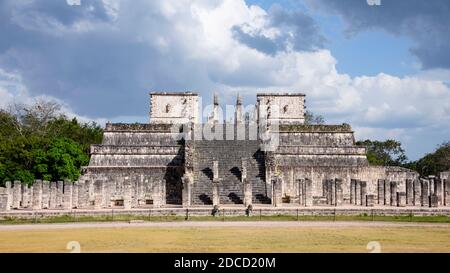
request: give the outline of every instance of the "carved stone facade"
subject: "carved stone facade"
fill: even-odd
[[[355,146],[354,134],[350,125],[304,125],[305,99],[304,94],[258,94],[256,120],[243,120],[242,99],[238,97],[236,122],[231,124],[219,124],[216,117],[212,123],[199,124],[198,96],[193,93],[151,93],[151,121],[147,124],[106,124],[102,145],[92,145],[89,166],[83,168],[81,177],[75,182],[65,181],[55,182],[37,181],[31,186],[15,182],[7,182],[5,188],[0,188],[0,210],[85,209],[188,207],[200,207],[217,205],[297,207],[331,206],[335,207],[356,206],[400,207],[407,206],[425,207],[450,206],[450,175],[447,171],[436,177],[419,178],[418,173],[404,168],[369,166],[364,147]],[[277,138],[277,144],[271,151],[264,148],[261,132],[267,129],[270,135]],[[217,139],[204,138],[206,125],[218,136],[225,136]],[[243,138],[237,138],[238,127],[244,130]],[[251,133],[252,128],[257,130],[257,134]],[[261,120],[266,120],[266,124],[261,125]],[[236,138],[230,140],[227,135]]]

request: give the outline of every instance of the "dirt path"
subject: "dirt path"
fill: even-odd
[[[97,228],[134,228],[138,227],[147,228],[169,228],[192,227],[204,228],[213,227],[260,227],[269,228],[292,227],[323,227],[334,228],[361,227],[419,227],[442,228],[450,228],[450,224],[442,223],[416,223],[394,222],[373,222],[343,221],[339,222],[321,221],[300,221],[296,222],[292,221],[281,222],[271,221],[249,222],[209,222],[205,221],[193,222],[185,221],[183,222],[151,222],[135,223],[117,222],[95,223],[73,223],[51,224],[37,224],[15,225],[0,225],[0,231],[35,230],[62,229],[74,229]]]

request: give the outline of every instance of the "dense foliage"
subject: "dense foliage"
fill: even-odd
[[[402,147],[400,142],[395,140],[377,141],[366,140],[362,141],[358,141],[356,144],[361,146],[365,146],[367,151],[367,156],[368,160],[371,165],[390,166],[400,166],[406,163],[407,159],[404,149]]]
[[[102,139],[102,130],[96,123],[79,123],[76,118],[70,119],[60,113],[60,105],[53,102],[38,100],[32,106],[16,105],[6,110],[0,110],[0,182],[18,180],[29,183],[36,179],[40,179],[54,181],[67,179],[76,180],[80,174],[80,167],[88,164],[90,144],[100,143]]]
[[[407,162],[407,158],[404,150],[401,145],[401,143],[395,140],[377,141],[366,140],[364,141],[358,141],[356,145],[361,145],[366,147],[368,160],[371,165],[392,166],[400,166],[417,171],[421,176],[436,175],[444,171],[450,171],[450,141],[444,143],[438,146],[434,152],[428,154],[416,161]]]
[[[441,172],[446,171],[450,171],[450,141],[448,141],[440,145],[439,145],[435,151],[426,155],[422,158],[416,161],[411,162],[405,165],[405,167],[416,170],[423,176],[430,175],[435,175]]]

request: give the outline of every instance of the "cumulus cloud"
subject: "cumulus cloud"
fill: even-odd
[[[310,6],[333,13],[340,15],[346,23],[347,33],[351,34],[376,28],[385,30],[390,33],[397,35],[405,35],[412,38],[416,44],[411,48],[411,52],[418,57],[424,69],[441,68],[450,68],[450,36],[447,34],[450,33],[450,2],[447,0],[434,0],[430,1],[416,0],[403,0],[381,1],[381,5],[368,5],[366,0],[306,0]]]
[[[289,11],[285,10],[280,6],[274,3],[267,12],[256,6],[249,7],[255,10],[252,20],[241,25],[237,25],[233,27],[233,34],[236,39],[250,47],[265,53],[273,55],[280,51],[284,51],[292,49],[299,51],[311,51],[323,48],[325,39],[320,33],[320,30],[315,20],[309,15],[301,10]]]
[[[21,96],[32,98],[43,95],[55,98],[70,106],[67,111],[85,117],[100,118],[105,117],[114,121],[146,121],[148,110],[148,90],[173,91],[193,90],[203,95],[207,103],[214,91],[220,91],[225,103],[234,103],[236,92],[243,93],[248,103],[254,103],[254,93],[265,91],[286,91],[307,93],[307,106],[333,123],[348,122],[361,129],[359,136],[389,137],[396,136],[417,146],[413,136],[432,139],[432,147],[450,133],[448,127],[450,120],[450,89],[442,80],[426,75],[413,75],[403,78],[382,74],[372,77],[352,77],[336,70],[337,61],[324,46],[325,42],[316,24],[305,10],[287,11],[277,5],[267,11],[255,5],[249,7],[244,0],[174,1],[152,1],[136,0],[131,3],[118,0],[102,0],[82,1],[81,6],[70,6],[63,1],[26,1],[4,0],[0,5],[0,32],[4,37],[0,41],[0,67],[5,75],[0,90],[0,101],[15,99]],[[430,148],[422,145],[418,154]]]

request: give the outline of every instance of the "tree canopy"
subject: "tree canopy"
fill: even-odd
[[[36,179],[41,179],[54,181],[67,179],[76,180],[80,174],[80,167],[88,164],[89,158],[89,148],[91,144],[101,143],[103,131],[97,123],[81,123],[75,118],[69,119],[60,112],[61,106],[57,103],[52,101],[38,100],[33,105],[14,105],[0,111],[0,182],[18,180],[31,184]]]
[[[367,150],[367,156],[368,160],[371,165],[389,166],[400,166],[406,163],[407,159],[404,149],[402,147],[400,142],[395,140],[376,141],[368,140],[360,141],[359,140],[356,144],[361,146],[365,146]]]

